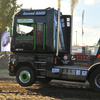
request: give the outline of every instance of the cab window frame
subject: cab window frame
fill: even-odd
[[[16,36],[27,36],[27,35],[21,35],[21,34],[17,32],[17,25],[20,24],[21,26],[21,23],[24,24],[24,22],[23,23],[21,22],[22,23],[18,22],[18,18],[19,20],[26,19],[32,19],[33,21],[33,22],[25,22],[27,24],[33,24],[32,29],[33,29],[33,33],[34,32],[34,18],[30,17],[20,17],[16,18],[16,26],[15,24],[16,28],[15,31],[16,29]],[[32,30],[31,29],[29,33],[28,31],[29,34]],[[28,36],[32,36],[33,35],[29,35]],[[26,27],[27,27],[27,26],[26,25]]]

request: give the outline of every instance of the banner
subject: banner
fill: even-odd
[[[82,28],[82,37],[83,35],[84,34],[83,27]]]
[[[83,9],[82,16],[82,26],[84,23],[84,11]]]
[[[3,31],[1,32],[0,33],[0,51],[10,51],[10,43],[11,39],[10,34],[11,33]]]

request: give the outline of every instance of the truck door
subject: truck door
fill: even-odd
[[[28,18],[30,17],[26,18],[28,17],[24,18],[26,17],[22,18],[16,18],[16,25],[15,23],[16,28],[14,32],[15,36],[15,42],[14,40],[15,44],[15,51],[30,52],[34,51],[33,50],[33,43],[34,39],[33,41],[34,37],[33,39],[34,35],[34,18]]]
[[[45,17],[36,17],[35,20],[35,30],[34,34],[35,32],[34,37],[34,51],[37,52],[41,52],[45,51],[45,46],[46,40],[45,42],[46,38],[45,40],[46,34],[46,21]]]

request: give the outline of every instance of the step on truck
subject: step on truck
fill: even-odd
[[[53,79],[63,80],[70,81],[84,82],[88,81],[92,89],[96,91],[100,91],[100,47],[96,55],[75,55],[71,54],[71,44],[72,38],[71,40],[72,34],[72,16],[70,15],[63,15],[60,11],[60,15],[58,19],[58,11],[53,8],[48,8],[46,9],[42,9],[34,10],[30,9],[30,10],[26,9],[22,9],[13,16],[12,28],[11,35],[11,49],[12,53],[9,57],[8,68],[9,66],[9,75],[14,76],[16,76],[16,79],[18,83],[22,86],[30,86],[36,82],[37,80],[45,84],[49,82]],[[57,28],[59,24],[59,37],[57,33],[58,29]],[[57,49],[58,51],[58,55],[56,55]],[[59,18],[60,18],[59,23],[58,22]],[[60,44],[57,44],[57,40],[58,42]]]

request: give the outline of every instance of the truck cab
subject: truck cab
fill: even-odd
[[[40,10],[27,10],[23,9],[19,11],[19,12],[14,15],[13,20],[13,31],[12,36],[11,51],[14,52],[21,52],[30,53],[28,52],[35,53],[42,53],[49,54],[47,53],[55,54],[57,43],[57,21],[58,17],[57,14],[58,12],[52,8],[46,8],[48,9]],[[62,15],[62,13],[60,13],[61,18],[60,27],[60,34],[59,49],[60,51],[64,51],[68,53],[70,53],[70,47],[72,47],[68,44],[71,44],[70,35],[71,37],[71,16],[69,15]],[[68,37],[68,39],[65,38]],[[67,34],[65,33],[68,32]],[[67,39],[67,43],[66,41]],[[68,22],[67,21],[68,19]],[[67,25],[68,24],[68,27]]]
[[[71,44],[72,38],[71,40],[72,34],[72,16],[70,15],[63,15],[60,11],[60,23],[58,23],[58,11],[53,8],[46,8],[48,9],[32,10],[22,9],[17,13],[13,16],[12,36],[11,45],[11,51],[14,53],[9,56],[9,64],[8,62],[9,70],[9,74],[12,76],[16,76],[16,79],[18,83],[22,86],[29,86],[35,83],[36,79],[42,83],[47,83],[51,81],[53,79],[67,80],[72,81],[84,82],[88,80],[92,89],[96,91],[100,91],[100,58],[100,47],[96,56],[88,55],[75,55],[71,54]],[[57,44],[57,28],[58,24],[60,26],[59,31],[59,51],[58,56],[56,56]]]

